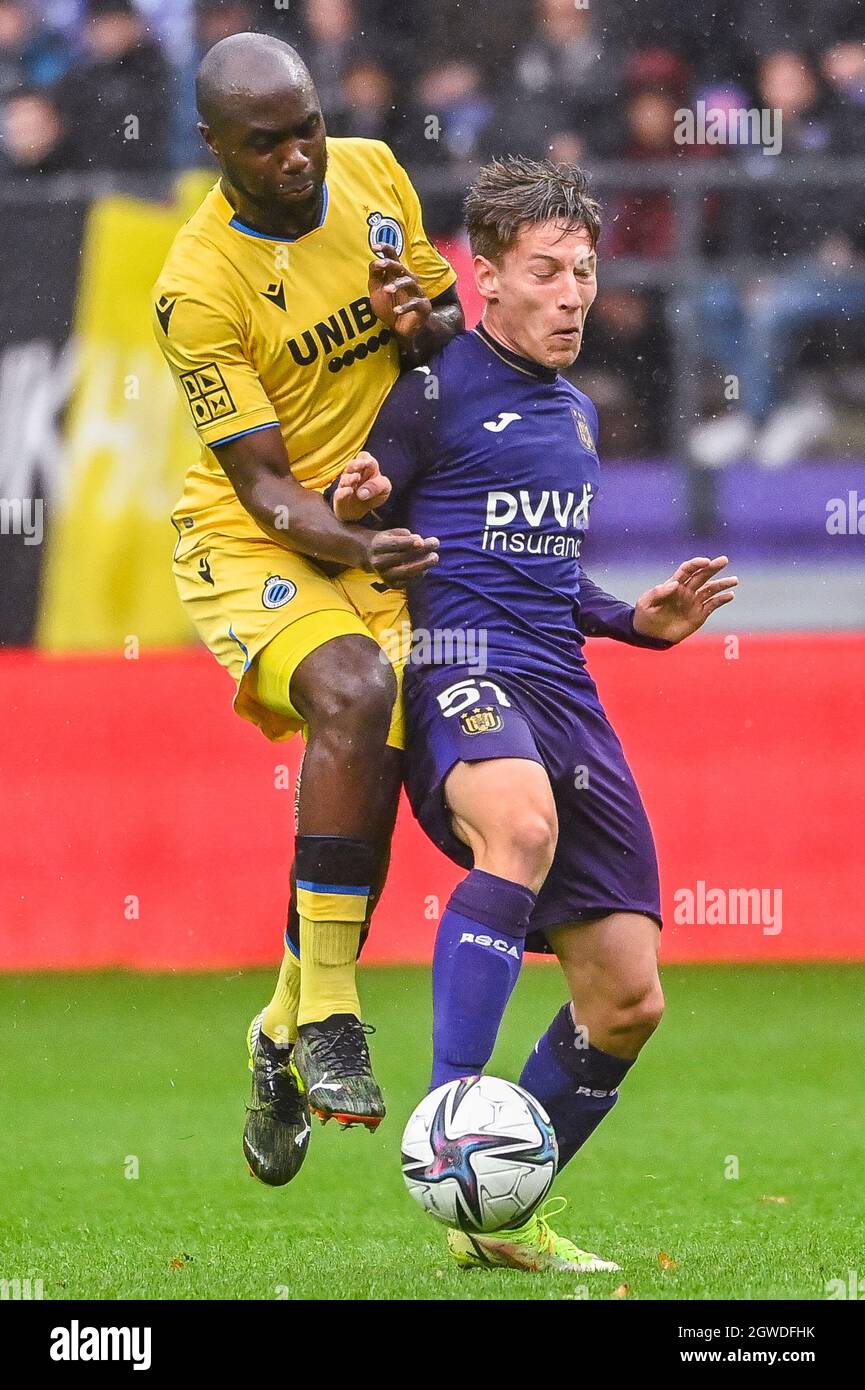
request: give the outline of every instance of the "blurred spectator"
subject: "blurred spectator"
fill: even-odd
[[[713,157],[738,162],[742,185],[704,197],[699,243],[704,254],[756,258],[762,280],[713,275],[699,296],[688,280],[667,315],[688,318],[715,371],[739,376],[741,400],[693,438],[694,457],[709,465],[750,451],[767,462],[781,462],[816,439],[830,417],[825,401],[791,396],[792,371],[801,341],[860,322],[865,274],[864,190],[826,190],[805,180],[786,187],[759,183],[758,177],[793,160],[865,154],[865,43],[861,0],[724,0],[724,6],[682,6],[681,0],[589,0],[497,0],[494,7],[452,0],[400,7],[384,0],[243,0],[51,0],[0,0],[0,167],[7,173],[42,173],[68,168],[133,171],[212,164],[197,130],[193,75],[203,53],[225,36],[247,30],[270,32],[296,45],[314,74],[331,134],[384,139],[418,178],[430,231],[461,235],[461,201],[473,164],[507,150],[587,165],[607,157],[640,164]],[[599,296],[580,374],[591,370],[617,421],[611,445],[627,452],[656,449],[668,339],[659,295],[607,288]],[[679,245],[678,201],[666,191],[618,189],[605,193],[604,255],[672,261]],[[675,112],[703,101],[707,110],[780,109],[783,147],[775,158],[737,146],[677,144]]]
[[[454,59],[428,69],[421,78],[402,124],[397,153],[415,172],[451,165],[460,173],[452,186],[425,191],[423,199],[426,223],[435,234],[453,235],[462,224],[462,205],[466,183],[470,179],[472,163],[488,158],[495,111],[494,104],[487,92],[479,65],[467,59]]]
[[[463,165],[487,153],[486,137],[493,123],[494,105],[486,90],[479,65],[467,59],[454,59],[428,69],[420,79],[413,107],[406,125],[405,141],[408,157],[412,156],[419,162],[447,162]]]
[[[535,0],[534,24],[528,36],[516,45],[513,86],[500,93],[497,116],[500,150],[518,150],[534,157],[551,157],[563,163],[569,150],[571,159],[581,160],[588,151],[601,156],[610,150],[606,139],[613,123],[607,118],[612,106],[619,68],[600,28],[597,8],[576,8],[572,0]]]
[[[757,200],[745,240],[750,253],[771,259],[772,267],[752,285],[742,285],[729,276],[714,278],[703,287],[698,314],[698,336],[725,374],[734,374],[739,382],[739,406],[698,429],[691,439],[691,452],[696,463],[718,468],[749,454],[766,467],[783,467],[816,445],[832,425],[830,402],[811,388],[789,400],[790,367],[808,325],[865,318],[865,229],[862,194],[846,188],[837,195],[802,178],[791,187],[779,188]],[[823,85],[813,63],[802,53],[784,49],[763,58],[757,75],[760,105],[781,110],[783,141],[779,164],[796,157],[845,153],[850,143],[849,113]]]
[[[72,163],[72,151],[61,112],[51,94],[38,88],[22,88],[9,96],[3,105],[0,126],[0,171],[9,176],[21,176],[57,173],[68,170]]]
[[[746,79],[749,74],[749,40],[757,7],[752,0],[724,0],[723,4],[683,4],[681,0],[629,0],[626,4],[590,2],[600,13],[600,24],[605,40],[613,52],[626,58],[643,50],[662,47],[686,62],[695,82],[703,84]],[[759,0],[761,6],[774,0]]]
[[[719,146],[677,144],[675,138],[675,113],[688,102],[689,74],[687,66],[672,52],[662,49],[650,49],[636,54],[628,65],[626,76],[625,126],[621,155],[634,163],[710,156],[717,153]],[[606,250],[608,254],[667,258],[676,250],[676,222],[674,206],[670,194],[662,190],[649,190],[623,194],[608,210],[606,222]],[[714,212],[714,204],[709,203],[709,211]]]
[[[149,36],[157,38],[164,55],[172,67],[177,67],[188,61],[192,46],[194,23],[195,0],[134,0],[135,6],[142,18]],[[220,0],[213,0],[212,8],[218,8]]]
[[[84,34],[85,60],[60,85],[60,98],[74,141],[78,168],[97,170],[143,171],[163,169],[166,165],[170,116],[170,78],[168,66],[157,45],[147,38],[143,23],[130,0],[88,0]]]
[[[838,95],[858,105],[865,105],[865,41],[857,40],[846,40],[833,45],[822,56],[822,69],[824,76]]]
[[[863,28],[861,0],[820,0],[819,8],[810,0],[760,0],[759,5],[749,4],[742,28],[750,47],[758,60],[783,49],[815,55],[833,37],[861,37]]]
[[[304,39],[300,46],[305,61],[314,79],[325,114],[339,109],[341,100],[345,74],[355,55],[361,25],[357,21],[353,0],[305,0],[302,6]]]
[[[400,25],[405,10],[419,11],[423,18],[423,40],[414,51],[414,68],[434,61],[443,63],[456,58],[465,59],[475,64],[482,74],[485,83],[495,91],[510,81],[514,55],[526,33],[528,8],[535,0],[496,0],[494,5],[473,4],[466,0],[436,0],[431,4],[400,7]],[[393,0],[367,0],[381,12],[382,5],[389,7],[392,24]],[[411,81],[411,70],[406,74]]]
[[[853,151],[861,151],[865,145],[865,41],[857,39],[839,41],[826,50],[821,57],[821,72],[828,89],[839,103],[848,123],[849,138],[848,143]]]
[[[29,0],[0,0],[0,99],[23,84],[33,87],[48,86],[57,81],[70,68],[73,58],[73,50],[60,33],[51,28],[44,18],[40,22]]]
[[[394,104],[394,88],[392,79],[381,58],[370,55],[357,57],[345,70],[341,89],[339,109],[327,117],[328,131],[333,135],[383,140],[398,150],[402,125]]]
[[[202,57],[217,42],[236,33],[259,29],[259,9],[254,0],[194,0],[192,45],[188,60],[174,68],[172,86],[174,95],[172,116],[171,163],[174,168],[214,167],[197,127],[199,119],[195,98],[195,76]]]

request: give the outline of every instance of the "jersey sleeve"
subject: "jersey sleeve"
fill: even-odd
[[[414,274],[428,298],[433,299],[456,283],[456,273],[448,262],[429,241],[423,225],[421,206],[416,192],[406,171],[389,151],[393,183],[404,215],[406,242],[400,258]]]
[[[580,566],[579,577],[579,595],[575,617],[577,628],[585,636],[604,636],[633,646],[666,651],[672,644],[664,639],[654,638],[637,633],[633,625],[634,607],[608,594],[591,580]]]
[[[404,374],[397,382],[383,404],[364,447],[378,462],[382,473],[391,481],[392,491],[387,502],[376,509],[376,516],[389,525],[394,524],[404,511],[407,497],[412,488],[432,465],[435,456],[436,400],[427,398],[426,389],[429,367],[418,367]]]
[[[163,293],[157,299],[154,317],[155,335],[202,442],[212,448],[255,429],[278,424],[277,416],[245,347],[240,330],[226,311],[183,294]]]

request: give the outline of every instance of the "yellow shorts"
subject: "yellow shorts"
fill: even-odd
[[[236,681],[234,708],[238,714],[256,724],[269,739],[282,742],[304,728],[304,719],[291,707],[286,689],[277,712],[257,699],[257,657],[274,637],[289,630],[294,642],[281,641],[282,668],[288,677],[312,651],[338,636],[352,635],[372,636],[386,652],[397,676],[398,694],[387,743],[404,748],[402,708],[402,671],[410,648],[410,623],[404,591],[393,589],[378,590],[376,576],[359,570],[346,570],[336,578],[327,577],[311,561],[269,541],[215,534],[191,535],[179,539],[172,564],[179,595],[201,639]]]

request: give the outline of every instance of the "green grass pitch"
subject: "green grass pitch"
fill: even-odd
[[[865,1219],[861,1176],[865,969],[860,966],[669,967],[664,973],[668,1016],[624,1086],[618,1106],[553,1188],[570,1200],[558,1229],[622,1265],[621,1275],[549,1275],[457,1270],[446,1255],[442,1229],[417,1209],[403,1187],[398,1160],[402,1124],[425,1088],[429,1063],[429,976],[425,969],[362,969],[365,1015],[378,1026],[372,1052],[390,1111],[378,1135],[315,1126],[308,1160],[297,1180],[285,1189],[267,1190],[248,1177],[239,1144],[248,1084],[243,1037],[249,1018],[269,995],[272,973],[146,976],[119,974],[0,977],[0,1010],[5,1021],[2,1078],[4,1139],[0,1164],[0,1279],[42,1279],[44,1298],[261,1299],[520,1299],[627,1298],[826,1298],[826,1281],[865,1274]],[[523,972],[490,1070],[515,1078],[530,1046],[564,996],[557,969],[530,965]]]

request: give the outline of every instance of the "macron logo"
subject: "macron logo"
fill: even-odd
[[[491,432],[502,432],[509,424],[522,418],[520,414],[508,412],[499,412],[497,421],[490,421],[484,422],[484,428]]]
[[[487,935],[478,935],[468,932],[463,932],[460,939],[460,944],[467,943],[476,944],[483,947],[492,948],[500,952],[505,953],[519,960],[520,956],[515,946],[501,939],[495,939]]]

